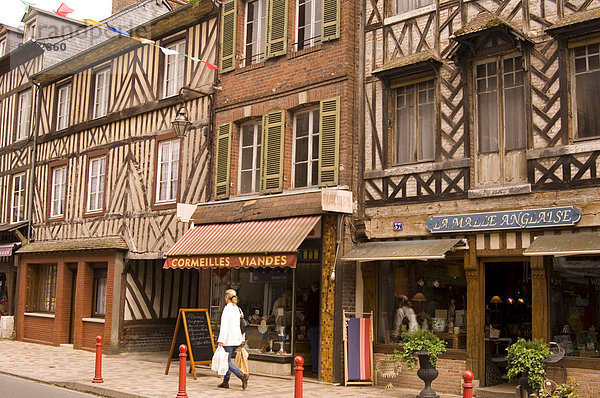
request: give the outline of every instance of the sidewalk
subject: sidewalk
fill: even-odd
[[[104,356],[102,370],[103,384],[93,384],[95,353],[73,349],[69,347],[57,347],[6,340],[0,340],[0,373],[21,377],[39,382],[57,385],[76,390],[116,398],[158,397],[173,398],[178,394],[178,362],[172,362],[169,374],[165,376],[166,356],[161,364],[156,356],[140,354],[125,354]],[[215,397],[238,398],[293,397],[293,378],[280,378],[251,375],[247,390],[242,392],[240,380],[232,378],[229,390],[217,389],[219,379],[208,368],[197,368],[197,381],[188,374],[187,381],[187,393],[190,398]],[[343,398],[376,397],[415,397],[418,391],[396,389],[388,390],[378,387],[342,387],[307,380],[304,384],[304,397],[339,397]],[[453,398],[457,396],[440,395],[441,398]]]

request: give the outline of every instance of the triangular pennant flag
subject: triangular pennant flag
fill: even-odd
[[[90,25],[102,25],[102,23],[91,19],[82,19],[82,21]]]
[[[213,70],[217,70],[220,69],[216,66],[212,64],[205,61],[201,61],[203,60],[199,61],[203,63],[210,69]]]
[[[67,15],[75,11],[69,7],[64,3],[61,3],[61,4],[55,12],[57,14],[60,16],[65,17],[67,17]]]
[[[129,33],[126,32],[110,26],[106,25],[108,29],[116,33],[126,36],[130,37]]]
[[[159,47],[164,54],[167,55],[179,55],[179,51],[178,53],[177,51],[162,47],[159,46]]]
[[[202,62],[201,60],[195,57],[185,54],[182,54],[186,57],[192,60],[193,61],[198,62]]]
[[[131,37],[134,39],[139,41],[143,44],[147,44],[151,45],[156,44],[155,41],[149,39],[137,37]]]
[[[26,9],[25,12],[28,12],[30,7],[31,6],[35,5],[35,3],[31,3],[23,0],[21,0],[22,4],[25,5]]]

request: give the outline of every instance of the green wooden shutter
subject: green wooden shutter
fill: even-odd
[[[339,136],[340,114],[340,97],[336,97],[320,101],[320,124],[319,147],[319,165],[318,182],[319,186],[334,185],[338,185],[339,155]]]
[[[221,31],[220,72],[223,73],[233,70],[235,67],[236,37],[236,22],[237,0],[224,1],[222,8]]]
[[[321,40],[323,42],[339,38],[340,36],[340,0],[322,0],[322,14],[323,18],[321,30],[322,36]]]
[[[267,29],[266,52],[265,57],[266,59],[287,54],[286,53],[287,43],[287,27],[288,5],[288,0],[267,0]]]
[[[218,126],[216,154],[215,177],[215,195],[216,199],[228,198],[230,193],[230,170],[231,148],[232,123],[226,123]]]
[[[284,147],[285,125],[285,111],[282,110],[278,111],[271,111],[263,116],[262,146],[261,183],[261,189],[262,193],[277,192],[283,191],[283,167]]]

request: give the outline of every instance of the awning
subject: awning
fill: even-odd
[[[343,260],[348,261],[357,261],[361,262],[383,260],[423,260],[444,259],[447,252],[459,249],[467,249],[468,247],[463,239],[456,238],[456,239],[417,240],[411,241],[398,241],[370,242],[361,244],[343,256]]]
[[[579,233],[575,234],[547,235],[538,236],[523,253],[527,256],[563,256],[586,255],[600,254],[600,233]]]
[[[167,253],[167,259],[163,268],[218,268],[241,267],[295,267],[297,258],[296,252],[301,244],[319,221],[321,216],[310,216],[261,221],[252,221],[235,223],[199,225],[187,231]]]
[[[10,243],[8,244],[1,244],[0,247],[0,257],[8,257],[12,255],[15,243]]]

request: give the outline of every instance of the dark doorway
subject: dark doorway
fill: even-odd
[[[520,338],[531,339],[532,331],[531,292],[531,271],[529,262],[487,262],[485,272],[485,343],[486,385],[497,385],[506,381],[506,348]]]
[[[72,264],[67,264],[68,269],[70,270],[72,275],[71,282],[71,288],[70,309],[70,313],[69,334],[69,341],[68,339],[69,344],[73,344],[74,329],[75,317],[75,304],[76,296],[77,274],[77,262]]]

